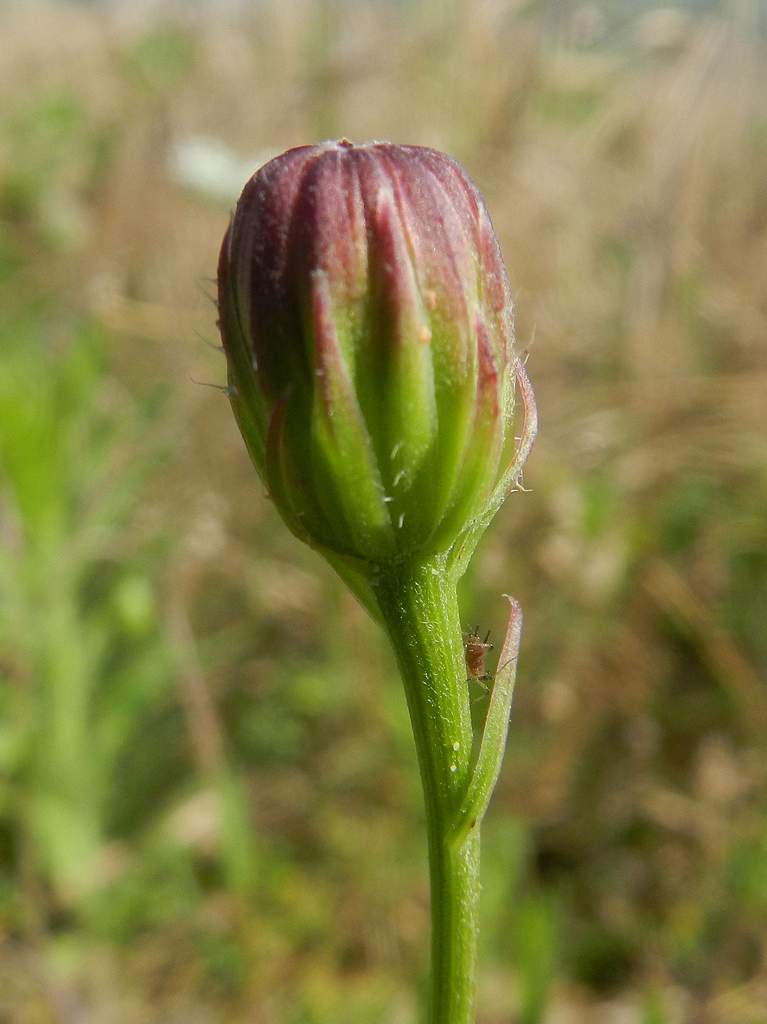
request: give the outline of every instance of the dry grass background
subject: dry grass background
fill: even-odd
[[[525,479],[533,493],[511,498],[479,552],[463,594],[466,620],[501,632],[504,590],[517,594],[527,611],[523,655],[507,763],[486,825],[480,1024],[765,1024],[767,1000],[767,625],[767,137],[764,9],[754,0],[689,9],[457,0],[407,4],[298,1],[249,9],[9,5],[0,10],[0,676],[0,1020],[11,1022],[332,1024],[415,1021],[428,915],[420,800],[405,708],[382,639],[326,568],[282,529],[249,468],[224,396],[195,382],[223,382],[208,291],[238,173],[292,144],[342,135],[432,144],[461,159],[487,196],[517,295],[519,332],[537,392],[543,428]]]

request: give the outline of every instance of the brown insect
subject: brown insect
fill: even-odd
[[[489,642],[490,630],[482,641],[476,625],[473,631],[464,635],[464,642],[465,658],[468,676],[467,682],[475,682],[485,690],[489,692],[488,684],[493,678],[492,674],[487,671],[486,664],[487,652],[493,648],[493,644]]]

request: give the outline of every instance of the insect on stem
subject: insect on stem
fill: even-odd
[[[486,664],[487,652],[492,649],[493,645],[490,641],[490,629],[482,641],[478,625],[469,633],[464,635],[464,647],[467,672],[467,682],[476,682],[486,693],[490,693],[489,688],[486,684],[494,679],[492,675],[487,669]]]

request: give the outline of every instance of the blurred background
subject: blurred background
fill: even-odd
[[[526,624],[508,757],[485,827],[479,1024],[765,1024],[767,1009],[767,13],[761,0],[673,4],[479,0],[229,3],[6,3],[0,5],[0,978],[0,1021],[10,1024],[414,1024],[426,969],[428,896],[420,787],[403,696],[384,639],[322,561],[287,534],[249,465],[225,397],[212,300],[218,246],[240,186],[259,164],[288,146],[342,135],[435,145],[462,161],[487,197],[516,292],[520,348],[527,349],[543,427],[524,480],[532,493],[512,496],[483,543],[461,593],[466,624],[503,633],[506,591],[523,601]]]

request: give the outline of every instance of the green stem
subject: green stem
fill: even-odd
[[[459,844],[455,840],[454,822],[468,790],[471,770],[472,732],[464,653],[454,577],[447,572],[443,556],[421,564],[386,568],[373,580],[373,587],[403,678],[424,789],[430,865],[432,933],[430,1024],[472,1024],[479,895],[479,830],[476,826]]]

